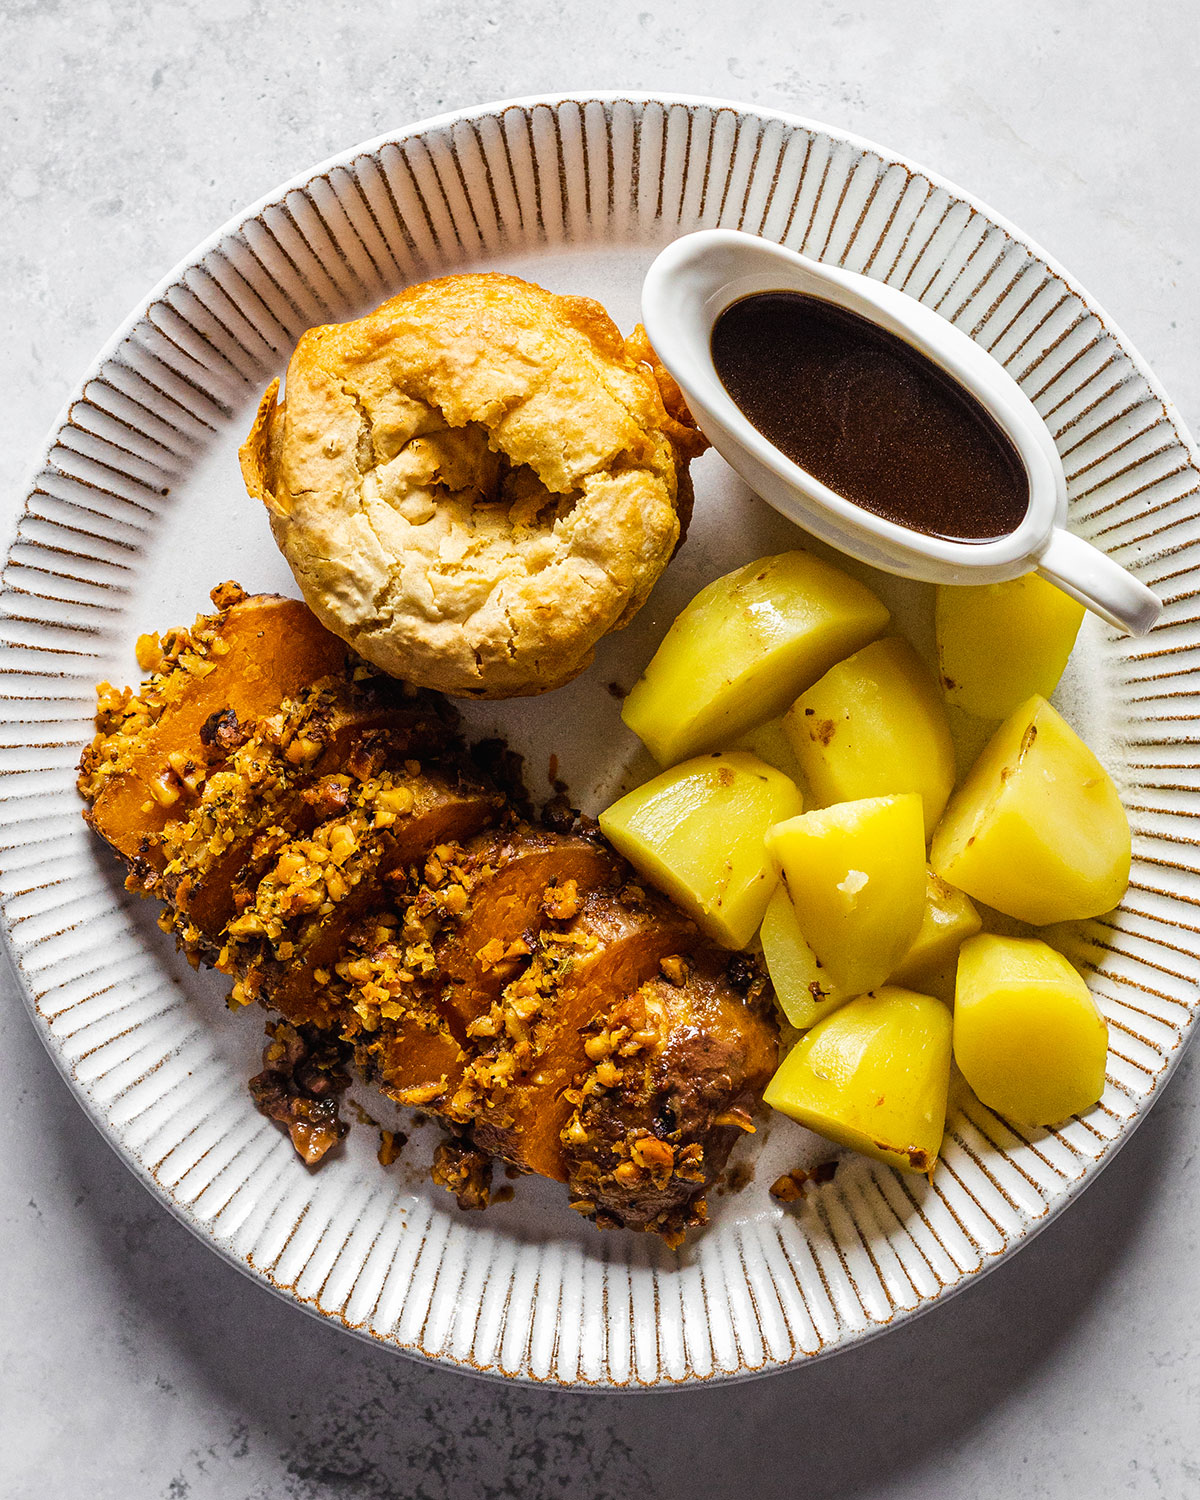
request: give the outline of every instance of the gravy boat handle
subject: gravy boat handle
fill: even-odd
[[[1145,635],[1155,624],[1162,611],[1162,604],[1155,594],[1105,553],[1061,526],[1056,526],[1037,561],[1038,573],[1114,626],[1135,636]]]

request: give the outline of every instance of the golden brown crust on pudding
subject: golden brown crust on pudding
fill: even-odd
[[[691,505],[686,463],[706,445],[640,330],[626,342],[598,302],[558,295],[508,275],[474,273],[414,285],[359,321],[311,329],[301,339],[288,366],[285,401],[277,404],[278,382],[268,388],[240,456],[248,492],[266,504],[274,534],[308,603],[325,626],[386,672],[457,696],[506,697],[544,692],[565,683],[590,663],[598,639],[632,619],[679,543]]]

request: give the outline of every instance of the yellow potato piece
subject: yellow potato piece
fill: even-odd
[[[782,885],[778,885],[770,898],[759,934],[765,961],[778,1004],[788,1022],[798,1030],[806,1029],[841,1005],[849,996],[834,985],[800,930],[789,896]]]
[[[621,716],[661,765],[670,765],[694,753],[728,743],[751,726],[779,715],[832,664],[880,634],[890,619],[886,607],[867,587],[811,553],[797,550],[755,561],[707,585],[677,617],[642,676],[625,700]]]
[[[800,785],[802,774],[781,718],[774,718],[745,732],[732,741],[729,748],[747,749]]]
[[[1115,786],[1092,752],[1044,699],[1035,695],[999,727],[949,805],[933,840],[930,862],[937,874],[956,888],[1010,916],[1037,925],[1096,916],[1117,906],[1127,888],[1132,857],[1129,824]]]
[[[980,931],[982,923],[976,908],[964,893],[950,886],[931,869],[926,870],[926,902],[921,924],[916,938],[899,966],[890,977],[891,982],[911,986],[938,973],[955,960],[963,941]]]
[[[972,586],[937,586],[935,620],[940,675],[947,700],[971,715],[1002,720],[1035,693],[1049,698],[1061,678],[1086,611],[1083,606],[1042,578],[1032,574],[1004,582]]]
[[[837,987],[852,996],[877,987],[896,968],[917,936],[925,906],[926,866],[921,798],[911,793],[890,797],[859,800],[804,814],[770,829],[767,846],[781,869],[800,930]]]
[[[618,800],[599,817],[602,832],[639,873],[678,903],[712,939],[730,948],[743,948],[758,929],[778,877],[764,845],[766,832],[775,823],[799,813],[803,802],[792,780],[746,751],[729,751],[697,757],[668,770]]]
[[[1045,1127],[1087,1110],[1098,1101],[1104,1089],[1108,1039],[1107,1025],[1083,979],[1065,958],[1042,941],[981,934],[965,942],[959,956],[953,1028],[955,1058],[966,1081],[985,1105],[1014,1122]]]
[[[926,837],[932,834],[953,788],[955,777],[954,748],[943,702],[934,679],[909,644],[897,636],[873,642],[834,666],[798,699],[782,721],[817,806],[901,792],[918,792],[923,798]]]
[[[932,1175],[944,1132],[951,1057],[952,1018],[948,1008],[936,999],[895,986],[853,999],[812,1027],[788,1054],[763,1094],[765,1102],[820,1134],[898,1168]]]

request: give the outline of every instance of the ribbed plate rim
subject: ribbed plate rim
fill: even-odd
[[[28,512],[30,495],[86,387],[164,295],[226,239],[320,177],[383,149],[468,121],[501,116],[505,111],[593,104],[702,108],[819,134],[879,158],[884,167],[897,167],[960,200],[1040,261],[1103,326],[1160,403],[1176,437],[1195,465],[1200,465],[1200,451],[1174,404],[1141,354],[1103,307],[1057,259],[1005,216],[943,174],[862,135],[801,114],[721,97],[670,91],[572,90],[512,97],[446,111],[366,139],[299,172],[239,210],[177,262],[133,307],[76,381],[21,480],[22,503],[14,510],[5,556],[8,561],[18,525]],[[931,1311],[996,1269],[1056,1219],[1101,1172],[1141,1125],[1178,1065],[1197,1028],[1195,1010],[1191,1011],[1179,1045],[1174,1047],[1151,1092],[1100,1155],[1089,1162],[1080,1176],[1058,1188],[1045,1213],[1009,1239],[1003,1250],[985,1257],[979,1266],[910,1308],[898,1308],[886,1323],[874,1322],[788,1360],[765,1359],[762,1367],[674,1377],[662,1372],[649,1384],[632,1375],[627,1383],[533,1375],[526,1367],[512,1374],[448,1354],[403,1346],[322,1309],[233,1252],[159,1182],[136,1155],[127,1152],[85,1089],[72,1075],[39,1012],[10,928],[7,894],[0,897],[0,936],[37,1034],[72,1095],[114,1153],[178,1221],[230,1265],[286,1302],[371,1344],[420,1362],[449,1367],[483,1379],[563,1390],[631,1394],[742,1382],[805,1366],[878,1337]],[[9,822],[9,798],[0,796],[0,826]]]

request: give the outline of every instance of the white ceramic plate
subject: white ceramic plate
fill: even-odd
[[[285,187],[216,234],[154,291],[105,349],[65,412],[36,468],[3,579],[0,885],[8,937],[41,1036],[91,1118],[161,1201],[234,1264],[308,1309],[388,1346],[479,1371],[568,1384],[635,1386],[766,1372],[837,1349],[915,1314],[1007,1255],[1072,1199],[1130,1134],[1176,1062],[1197,1010],[1200,867],[1193,841],[1200,810],[1200,531],[1196,451],[1148,370],[1093,301],[1019,232],[946,182],[865,142],[789,116],[697,99],[589,96],[490,105],[434,120],[353,150]],[[602,299],[626,330],[636,319],[640,277],[658,248],[676,234],[716,224],[745,229],[899,285],[953,321],[1003,361],[1050,423],[1070,477],[1072,524],[1160,590],[1167,609],[1150,639],[1129,642],[1089,620],[1059,700],[1119,780],[1135,830],[1133,883],[1119,914],[1075,929],[1072,940],[1112,1028],[1107,1090],[1096,1109],[1056,1130],[1016,1133],[974,1102],[955,1108],[933,1185],[848,1156],[831,1182],[786,1208],[766,1192],[777,1172],[825,1154],[812,1137],[781,1119],[747,1155],[757,1175],[746,1191],[713,1197],[711,1226],[676,1255],[646,1237],[597,1232],[569,1211],[560,1188],[522,1180],[512,1202],[469,1216],[424,1178],[429,1143],[416,1139],[396,1167],[380,1167],[373,1130],[356,1127],[340,1156],[310,1175],[276,1127],[255,1112],[244,1087],[261,1048],[260,1017],[224,1011],[222,983],[187,970],[155,927],[150,905],[125,896],[117,863],[83,828],[72,771],[90,731],[95,681],[136,679],[131,647],[138,632],[189,620],[218,580],[295,592],[260,510],[245,499],[234,456],[261,389],[307,326],[357,315],[410,281],[457,268],[499,268]],[[676,611],[709,578],[799,538],[710,454],[696,465],[697,512],[690,539],[631,630],[608,640],[580,681],[544,699],[469,710],[473,726],[502,729],[526,753],[535,785],[554,751],[577,796],[594,810],[645,766],[606,685],[630,685]],[[929,649],[929,591],[875,575],[904,629]]]

